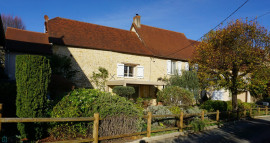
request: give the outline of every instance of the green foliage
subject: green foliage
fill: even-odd
[[[175,75],[170,77],[169,81],[169,85],[174,86],[178,86],[188,90],[193,93],[196,100],[199,100],[199,91],[200,89],[199,84],[199,80],[197,76],[197,72],[195,71],[182,71],[182,75]]]
[[[211,112],[214,111],[218,110],[221,111],[228,111],[232,109],[230,108],[232,104],[229,104],[229,103],[225,101],[215,100],[208,100],[204,102],[200,107],[200,108],[205,109]]]
[[[177,86],[167,86],[166,88],[161,91],[160,91],[156,94],[158,95],[157,98],[158,101],[161,101],[165,104],[163,105],[168,105],[173,106],[180,105],[180,102],[185,105],[189,105],[193,104],[193,100],[194,98],[192,93],[187,90]]]
[[[260,86],[265,84],[264,79],[260,78],[255,82],[251,80],[254,73],[263,68],[269,69],[269,62],[268,58],[270,39],[270,35],[267,29],[261,26],[255,21],[243,20],[239,19],[229,23],[224,27],[218,29],[207,34],[196,48],[192,61],[193,64],[199,64],[198,75],[202,83],[207,83],[208,87],[220,88],[221,87],[230,90],[232,94],[233,108],[235,111],[237,108],[237,94],[240,92],[249,88],[249,84],[255,84],[261,88]]]
[[[172,106],[168,108],[172,113],[173,114],[180,114],[182,110],[181,109],[180,107],[176,106]]]
[[[258,100],[263,98],[268,97],[268,89],[269,91],[267,84],[269,83],[270,79],[270,68],[266,66],[262,66],[261,68],[257,69],[256,70],[251,76],[251,84],[249,84],[249,89],[251,96],[252,96]]]
[[[52,117],[93,117],[94,113],[99,113],[101,118],[104,118],[114,116],[123,116],[126,120],[129,116],[135,119],[139,122],[139,119],[142,115],[142,111],[137,108],[131,101],[126,100],[126,98],[115,95],[110,94],[112,93],[103,92],[98,90],[92,89],[76,89],[66,96],[53,108]],[[51,135],[57,138],[73,138],[81,136],[90,136],[89,132],[92,132],[91,127],[93,123],[79,122],[72,123],[60,123],[54,124],[50,132]],[[110,123],[105,123],[108,124]]]
[[[135,91],[134,87],[128,86],[115,86],[113,89],[113,93],[115,93],[120,96],[125,97],[130,97],[133,93],[134,95]]]
[[[194,131],[196,132],[204,130],[204,129],[206,126],[206,121],[202,121],[201,119],[197,118],[195,118],[195,119],[191,121],[190,125],[192,126]]]
[[[51,68],[52,70],[52,74],[60,75],[66,78],[66,79],[70,79],[75,76],[78,71],[73,69],[72,66],[72,62],[70,58],[66,56],[58,55],[53,55],[49,57],[50,61]]]
[[[108,70],[102,67],[99,67],[98,71],[99,71],[98,73],[94,72],[93,72],[91,77],[90,79],[92,83],[93,84],[94,84],[96,88],[102,91],[105,91],[106,84],[109,72],[108,74]]]
[[[154,115],[172,115],[172,113],[168,108],[164,106],[159,105],[157,106],[150,106],[147,108],[147,112],[151,112]],[[175,123],[175,120],[168,120],[168,117],[159,117],[157,118],[153,118],[153,123],[157,122],[157,123],[161,124],[165,123],[163,124],[171,125]]]
[[[20,55],[16,57],[16,74],[17,94],[16,105],[17,109],[16,113],[18,117],[29,117],[27,118],[36,117],[47,117],[47,91],[50,80],[51,72],[49,61],[46,57],[42,56],[34,55]],[[35,140],[40,138],[44,135],[43,128],[41,123],[19,123],[18,128],[23,138],[27,138],[31,140]]]
[[[198,106],[193,106],[195,107],[188,107],[185,111],[185,113],[190,114],[201,113],[202,112],[201,108],[200,110]]]

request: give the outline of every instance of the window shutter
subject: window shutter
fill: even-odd
[[[189,71],[189,63],[187,62],[185,66],[185,70],[188,71]]]
[[[171,60],[167,60],[167,74],[171,74]]]
[[[117,77],[124,77],[124,64],[117,64]]]
[[[177,70],[178,68],[178,75],[182,75],[182,62],[180,61],[178,61]]]
[[[137,78],[143,78],[144,76],[144,67],[142,66],[137,66]]]

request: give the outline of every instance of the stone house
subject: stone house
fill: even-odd
[[[91,83],[90,78],[93,72],[97,72],[99,67],[103,67],[107,69],[109,73],[109,77],[106,86],[106,91],[112,91],[113,86],[130,86],[134,87],[136,92],[133,97],[156,97],[156,92],[164,87],[165,83],[159,80],[162,78],[177,74],[181,75],[182,70],[190,70],[188,61],[192,56],[194,49],[194,45],[198,44],[197,42],[189,39],[182,33],[166,30],[141,24],[141,17],[137,14],[133,19],[130,30],[125,30],[109,27],[83,22],[58,17],[50,19],[45,15],[45,33],[41,33],[15,29],[9,27],[6,32],[6,60],[6,70],[10,78],[15,78],[15,59],[16,55],[26,53],[48,55],[52,54],[63,55],[71,58],[72,62],[72,67],[79,72],[72,78],[72,82],[78,87],[90,88],[96,86]],[[230,100],[229,92],[224,90],[212,92],[213,100]],[[242,95],[239,95],[239,99],[250,103],[250,94],[248,92]]]
[[[106,90],[111,91],[114,86],[122,85],[123,86],[132,86],[136,89],[135,97],[155,97],[158,89],[162,89],[165,84],[157,79],[177,74],[181,74],[181,70],[189,70],[188,59],[191,58],[194,48],[193,46],[187,47],[192,41],[186,37],[183,33],[176,32],[144,25],[140,23],[140,15],[135,15],[130,31],[93,24],[57,17],[49,20],[47,16],[45,16],[45,24],[46,32],[49,36],[49,40],[52,45],[53,54],[64,55],[72,58],[74,68],[79,71],[73,79],[73,82],[79,87],[89,87],[93,86],[90,81],[93,72],[97,71],[99,67],[105,67],[109,72],[109,76]],[[180,49],[184,50],[177,52]]]

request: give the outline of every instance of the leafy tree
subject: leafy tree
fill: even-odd
[[[49,61],[46,57],[42,56],[34,55],[20,55],[16,57],[16,74],[15,72],[17,88],[16,109],[17,107],[16,113],[18,117],[25,117],[29,118],[34,117],[45,117],[47,114],[47,93],[48,85],[50,81],[51,71]],[[45,128],[39,123],[19,123],[18,128],[23,138],[27,138],[30,140],[35,140],[41,138],[44,133]]]
[[[269,68],[268,63],[267,57],[269,50],[270,37],[268,32],[265,28],[261,26],[255,21],[245,21],[240,19],[240,20],[233,21],[223,28],[220,28],[207,34],[196,48],[192,62],[198,64],[199,66],[198,74],[200,79],[209,85],[212,85],[216,88],[221,88],[229,89],[232,95],[232,101],[233,109],[237,111],[237,94],[244,91],[248,89],[248,85],[254,82],[250,82],[253,74],[263,67]],[[259,84],[265,84],[263,83],[256,83]]]
[[[199,84],[199,80],[197,76],[197,72],[193,70],[194,71],[182,71],[182,75],[175,75],[171,77],[170,77],[169,81],[169,85],[174,86],[178,86],[188,90],[193,93],[196,100],[196,103],[199,99],[199,92],[200,88]]]
[[[98,71],[99,71],[98,73],[94,72],[93,72],[91,77],[90,79],[97,89],[102,90],[100,91],[105,91],[106,83],[108,76],[108,70],[102,67],[99,67]]]

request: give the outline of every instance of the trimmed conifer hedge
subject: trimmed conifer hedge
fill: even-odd
[[[16,106],[17,110],[16,111],[17,116],[22,118],[23,117],[31,118],[32,117],[46,117],[47,115],[46,111],[47,107],[47,91],[50,80],[51,74],[51,70],[50,66],[49,61],[46,57],[37,55],[18,55],[16,58],[16,74],[15,72],[17,89]],[[20,132],[22,138],[26,138],[30,140],[36,140],[42,137],[44,133],[45,127],[44,129],[44,124],[38,123],[18,123],[18,129]]]

